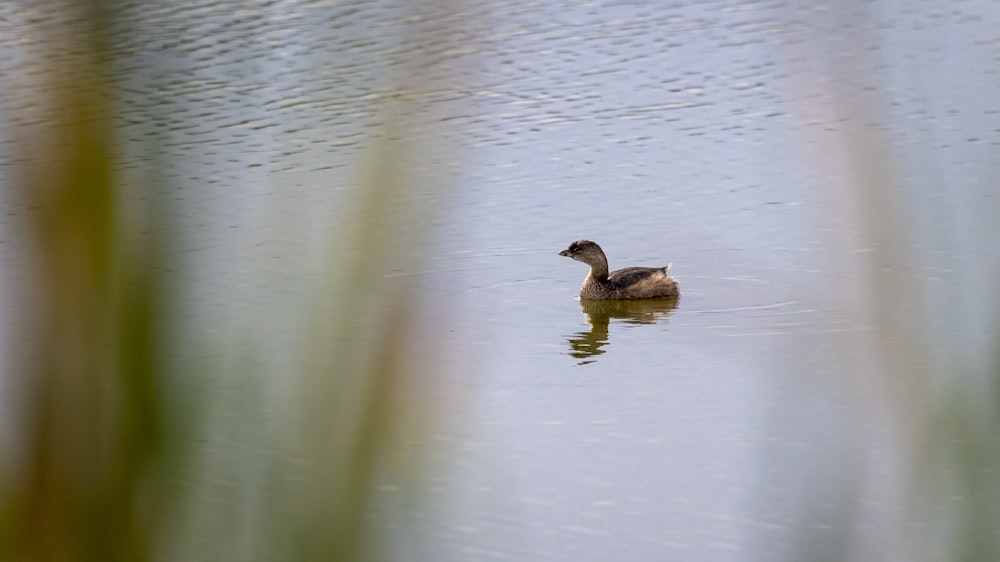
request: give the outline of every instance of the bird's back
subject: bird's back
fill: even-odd
[[[675,297],[679,295],[677,284],[667,273],[667,268],[635,267],[628,267],[611,272],[605,282],[599,282],[589,277],[580,291],[583,298],[600,299],[634,299]]]

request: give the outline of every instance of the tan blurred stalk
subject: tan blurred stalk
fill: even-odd
[[[857,330],[844,338],[834,362],[840,366],[844,394],[853,397],[850,442],[851,459],[843,459],[841,519],[834,550],[821,550],[804,538],[793,559],[884,560],[1000,560],[1000,535],[995,531],[1000,494],[1000,447],[992,436],[1000,419],[995,390],[999,382],[996,364],[945,364],[930,351],[940,342],[955,345],[952,334],[932,333],[926,303],[928,274],[919,268],[918,225],[906,199],[922,195],[902,179],[901,160],[891,137],[894,131],[886,78],[878,73],[881,50],[873,16],[867,16],[865,3],[851,1],[816,15],[819,29],[829,30],[810,41],[817,54],[795,70],[802,122],[829,124],[829,128],[815,129],[804,144],[812,148],[809,161],[826,179],[817,194],[831,236],[827,241],[831,285]],[[993,397],[977,397],[970,395],[983,379],[992,380]],[[995,231],[993,225],[982,223],[977,228]]]
[[[141,561],[149,559],[160,514],[158,492],[169,418],[159,387],[162,377],[160,297],[166,288],[150,266],[157,256],[150,237],[143,248],[124,227],[111,163],[114,139],[109,125],[113,102],[113,86],[99,35],[92,32],[105,24],[100,13],[89,6],[77,11],[81,17],[55,43],[61,51],[43,53],[36,93],[38,115],[30,128],[19,131],[22,153],[15,193],[29,213],[21,225],[31,239],[30,256],[21,256],[28,271],[9,302],[21,302],[29,319],[16,339],[29,347],[19,351],[16,382],[21,383],[22,451],[4,488],[2,554],[4,559],[40,561],[103,560]]]

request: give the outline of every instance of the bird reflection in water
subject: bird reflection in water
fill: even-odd
[[[580,365],[596,362],[596,356],[605,353],[604,347],[609,343],[609,325],[612,318],[617,319],[626,324],[653,324],[666,319],[669,314],[678,304],[678,298],[665,298],[661,299],[627,300],[596,300],[580,299],[581,309],[591,327],[589,331],[578,332],[567,338],[570,348],[570,355],[579,360]]]

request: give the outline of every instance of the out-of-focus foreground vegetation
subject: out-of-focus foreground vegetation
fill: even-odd
[[[285,358],[280,397],[269,396],[264,374],[270,358],[250,344],[238,365],[178,360],[176,356],[212,357],[212,341],[194,342],[206,349],[178,349],[178,312],[192,293],[186,263],[173,248],[184,235],[164,178],[171,163],[151,145],[143,156],[154,164],[144,186],[123,186],[118,173],[122,148],[113,126],[118,85],[109,32],[115,25],[115,2],[63,2],[72,17],[29,51],[33,57],[35,102],[15,130],[18,151],[9,196],[30,213],[12,220],[22,271],[8,273],[7,301],[17,305],[3,314],[10,329],[3,419],[14,420],[0,468],[0,560],[43,561],[242,560],[360,560],[380,557],[377,530],[387,523],[372,520],[380,481],[410,479],[420,472],[421,455],[402,446],[431,423],[421,362],[409,354],[420,339],[413,331],[413,277],[384,278],[380,272],[408,267],[436,205],[433,196],[415,202],[403,194],[402,167],[408,155],[406,122],[395,120],[395,140],[382,142],[358,181],[357,197],[339,214],[346,218],[327,249],[330,263],[320,292],[329,298],[300,316],[300,349]],[[233,382],[222,395],[210,381],[221,376]],[[218,443],[238,443],[231,451],[218,451]]]
[[[996,140],[987,148],[970,141],[958,162],[947,158],[933,128],[905,140],[891,138],[900,121],[892,89],[920,74],[915,60],[901,66],[914,75],[902,77],[882,71],[881,56],[900,47],[873,32],[877,18],[862,2],[845,2],[813,14],[816,25],[837,31],[818,35],[810,44],[810,65],[794,67],[797,84],[828,85],[829,104],[812,104],[804,91],[799,92],[799,118],[835,125],[803,136],[809,166],[825,172],[830,179],[816,191],[822,213],[819,218],[829,235],[824,250],[837,300],[861,330],[830,340],[839,342],[834,357],[841,379],[838,384],[853,405],[845,457],[834,471],[835,486],[843,491],[836,506],[804,505],[806,513],[831,508],[840,527],[833,534],[799,525],[801,540],[792,560],[959,560],[971,562],[1000,559],[1000,528],[996,524],[1000,495],[1000,441],[988,436],[1000,426],[1000,341],[984,341],[997,335],[996,323],[985,326],[967,316],[970,309],[997,311],[997,296],[977,290],[982,274],[997,270],[995,246],[981,242],[1000,236],[995,217],[997,188],[995,182],[975,180],[996,175]],[[815,350],[801,349],[802,356],[824,356]],[[934,204],[952,210],[944,220]],[[935,36],[932,41],[948,43],[953,37]],[[972,65],[968,72],[987,71]],[[907,95],[932,95],[918,90]],[[960,94],[948,103],[960,104]]]

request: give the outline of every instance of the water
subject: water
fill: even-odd
[[[191,321],[213,332],[309,297],[308,281],[321,274],[315,264],[369,153],[390,135],[395,119],[413,123],[427,157],[413,164],[414,198],[443,192],[445,206],[420,274],[449,376],[441,391],[445,422],[431,440],[440,445],[425,508],[409,522],[431,560],[770,560],[792,557],[803,541],[832,545],[851,460],[857,458],[858,418],[871,420],[865,386],[852,386],[872,366],[842,354],[878,328],[861,299],[869,258],[886,259],[867,244],[861,199],[836,186],[850,181],[857,129],[881,138],[896,180],[908,190],[891,206],[912,220],[916,255],[880,264],[912,280],[927,333],[950,332],[955,345],[981,355],[987,347],[996,298],[984,296],[999,270],[993,238],[969,225],[1000,210],[990,178],[998,146],[996,5],[978,0],[902,8],[891,2],[868,3],[864,12],[832,7],[796,8],[768,2],[620,3],[463,3],[455,7],[292,1],[243,3],[239,11],[221,1],[125,9],[128,26],[115,43],[122,75],[120,130],[126,143],[127,184],[141,187],[153,152],[179,164],[166,179],[178,218],[190,230],[178,250],[197,267]],[[672,264],[683,294],[678,302],[595,308],[574,298],[586,268],[556,254],[579,237],[602,243],[613,267]],[[859,553],[883,540],[878,523],[894,501],[893,490],[865,490]],[[7,4],[3,51],[22,54],[24,38],[17,30],[38,8]],[[2,97],[4,114],[14,125],[32,100],[7,86]],[[18,84],[27,73],[16,56],[4,57],[3,80]],[[386,106],[397,99],[415,101],[396,114]],[[276,349],[294,336],[273,335]],[[934,296],[951,286],[955,300]]]

